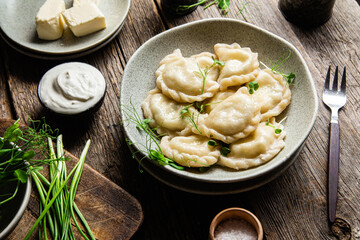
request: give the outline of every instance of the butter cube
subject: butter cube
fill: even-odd
[[[55,40],[61,38],[63,32],[64,24],[64,20],[61,14],[65,9],[65,5],[64,0],[47,0],[40,8],[35,19],[36,21],[36,27],[39,39],[50,40]]]
[[[84,36],[89,34],[100,30],[106,28],[105,18],[101,11],[95,4],[91,3],[85,3],[65,10],[62,14],[66,21],[69,27],[75,36],[79,37]]]
[[[77,6],[81,5],[85,3],[93,3],[98,6],[99,4],[99,0],[73,0],[73,6]]]

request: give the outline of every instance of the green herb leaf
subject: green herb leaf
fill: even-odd
[[[220,151],[222,153],[220,154],[226,157],[231,151],[228,147],[225,147],[223,146]]]
[[[280,134],[282,131],[282,129],[275,129],[275,133],[278,134]]]
[[[26,152],[25,152],[23,156],[21,157],[25,160],[29,160],[35,156],[36,155],[34,151],[30,150]]]
[[[252,94],[254,93],[254,91],[258,90],[259,86],[259,84],[255,81],[250,82],[248,83],[249,93]]]
[[[213,140],[209,140],[208,143],[208,145],[213,147],[217,145],[217,142]]]
[[[180,14],[188,12],[186,11],[189,10],[189,9],[194,7],[205,3],[206,1],[207,0],[202,0],[198,2],[191,5],[179,5],[176,9],[176,13]]]
[[[275,129],[275,134],[280,134],[282,131],[282,129],[276,128],[277,127],[271,124],[270,123],[270,119],[268,118],[266,123],[264,124],[267,126],[269,126]]]
[[[229,10],[230,0],[218,0],[218,6],[223,12],[225,16],[227,14]]]
[[[151,128],[148,124],[152,119],[144,119],[138,114],[134,105],[130,99],[130,106],[122,105],[120,106],[123,111],[125,121],[122,121],[122,125],[126,121],[130,122],[134,124],[141,130],[146,134],[146,143],[142,146],[146,149],[140,152],[147,156],[151,159],[162,165],[168,165],[172,167],[180,170],[184,170],[185,168],[179,165],[172,159],[165,157],[160,147],[159,141],[159,136],[155,134],[156,129]],[[193,104],[186,106],[183,110],[184,115],[181,116],[185,116],[191,112],[187,109]],[[127,139],[129,145],[135,144]],[[138,152],[133,153],[133,159],[134,157]],[[154,150],[153,145],[156,145]],[[142,172],[141,168],[139,172]]]
[[[183,108],[180,112],[181,117],[197,130],[201,135],[202,133],[198,127],[198,119],[200,114],[199,112],[197,116],[195,116],[195,114],[190,112],[189,109],[190,106],[193,106],[193,104],[190,104]]]
[[[19,169],[18,169],[14,171],[14,176],[20,181],[22,182],[20,183],[26,183],[28,178],[28,176],[26,172],[26,171]]]
[[[289,75],[285,75],[285,76],[287,79],[287,83],[289,84],[293,84],[294,81],[296,77],[294,73],[291,72]]]

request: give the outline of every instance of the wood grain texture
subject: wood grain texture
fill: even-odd
[[[105,177],[85,163],[75,199],[75,202],[87,221],[94,235],[98,239],[128,239],[137,231],[143,220],[143,215],[141,207],[138,201],[128,193],[117,185]],[[36,191],[32,191],[31,199],[22,219],[13,232],[7,239],[12,240],[23,239],[39,215],[39,200]],[[66,152],[66,156],[70,158],[66,163],[68,173],[74,167],[78,160],[76,157],[68,152]],[[0,135],[2,136],[8,126],[10,126],[15,122],[12,120],[0,119]],[[45,170],[41,173],[48,178],[48,173]],[[77,233],[76,240],[82,237]],[[33,183],[33,189],[37,188]],[[74,231],[76,231],[74,226]],[[38,239],[34,237],[33,239]]]
[[[5,57],[6,57],[4,52],[2,51],[3,47],[0,46],[0,118],[12,118],[11,107],[10,99],[8,94],[7,79],[7,73],[5,70],[4,65]],[[4,43],[0,42],[0,45]]]
[[[360,219],[359,215],[360,203],[360,167],[357,155],[360,143],[359,100],[360,96],[359,79],[360,59],[359,55],[360,39],[360,8],[356,0],[346,0],[336,1],[332,18],[325,25],[311,29],[302,29],[286,21],[278,9],[277,0],[244,1],[247,5],[243,15],[239,14],[242,4],[241,0],[232,0],[229,14],[224,17],[215,5],[205,10],[201,7],[186,16],[171,16],[161,9],[160,0],[132,0],[130,11],[124,26],[119,35],[108,45],[95,53],[77,60],[86,62],[98,68],[105,76],[108,88],[104,104],[92,118],[69,121],[50,115],[42,108],[36,97],[36,88],[39,80],[44,72],[60,62],[48,62],[25,57],[2,45],[0,52],[8,56],[3,62],[14,108],[16,117],[26,118],[26,112],[35,119],[45,115],[48,122],[54,127],[58,127],[64,135],[66,148],[78,156],[86,139],[91,138],[93,144],[88,155],[88,163],[93,167],[132,194],[141,202],[145,216],[143,225],[132,239],[207,239],[210,221],[220,211],[229,207],[243,207],[255,213],[262,222],[267,239],[335,239],[327,222],[327,207],[326,200],[328,128],[330,113],[321,102],[317,120],[302,152],[295,164],[277,179],[261,188],[240,194],[221,196],[204,196],[181,192],[164,185],[146,173],[139,173],[138,164],[132,159],[119,124],[121,118],[118,104],[120,83],[124,67],[138,47],[153,36],[167,29],[192,21],[207,18],[220,17],[240,19],[259,26],[284,38],[296,46],[306,61],[314,79],[320,97],[328,65],[348,66],[348,102],[340,113],[341,140],[340,145],[340,166],[337,216],[347,220],[351,226],[354,239],[360,239]],[[0,77],[3,70],[0,63]]]

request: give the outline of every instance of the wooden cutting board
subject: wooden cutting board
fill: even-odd
[[[85,163],[82,175],[76,196],[75,201],[77,205],[86,219],[94,235],[98,239],[115,240],[129,239],[139,228],[143,220],[143,214],[141,206],[136,199],[120,187],[105,177]],[[7,239],[12,240],[24,239],[27,233],[35,222],[39,214],[39,201],[34,185],[29,204],[22,218],[17,226]],[[10,126],[15,122],[12,120],[0,119],[0,135],[2,136],[8,126]],[[79,159],[67,152],[66,153],[70,159],[66,164],[68,170],[72,168]],[[81,239],[78,233],[75,239]],[[34,233],[34,239],[38,239]],[[74,232],[77,232],[74,227]]]

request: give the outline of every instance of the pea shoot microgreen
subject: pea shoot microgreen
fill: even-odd
[[[149,123],[153,120],[149,119],[143,119],[137,112],[135,107],[130,100],[130,106],[121,105],[121,109],[123,110],[124,116],[123,116],[125,120],[121,121],[123,125],[125,121],[135,124],[138,129],[146,134],[146,139],[145,144],[141,144],[145,150],[139,150],[133,154],[133,159],[137,153],[142,153],[144,156],[140,159],[140,163],[147,156],[161,165],[168,165],[176,169],[180,170],[184,170],[186,168],[176,163],[173,159],[165,157],[159,143],[159,137],[156,133],[156,129],[150,128]],[[127,139],[127,141],[130,146],[134,144],[132,141]],[[140,169],[141,173],[143,171]]]
[[[271,124],[270,123],[270,119],[268,118],[266,123],[264,124],[267,126],[273,127],[275,132],[275,134],[280,134],[282,131],[282,129],[280,129],[275,126]]]
[[[270,68],[263,63],[262,63],[265,67],[269,68],[272,72],[276,73],[284,77],[289,85],[293,85],[296,78],[296,75],[292,72],[288,73],[290,74],[284,74],[286,73],[279,72],[279,68],[291,57],[292,53],[292,52],[290,49],[289,52],[287,56],[285,58],[285,53],[282,54],[279,60],[278,60],[271,64],[272,67]]]
[[[219,144],[214,140],[209,140],[208,143],[209,146],[213,147]]]
[[[224,66],[225,64],[224,62],[217,60],[213,58],[213,64],[203,69],[198,65],[198,67],[199,71],[195,71],[195,73],[199,75],[202,79],[202,81],[203,81],[201,94],[203,94],[205,89],[206,78],[209,72],[215,65]]]
[[[196,6],[204,4],[206,1],[207,0],[202,0],[198,2],[190,5],[180,5],[176,8],[176,12],[180,14],[185,12],[191,8],[196,7]]]
[[[200,113],[200,111],[195,117],[195,113],[191,112],[188,108],[194,105],[192,102],[192,104],[185,106],[180,112],[181,118],[196,129],[199,133],[199,134],[203,134],[202,133],[198,127],[198,120]]]
[[[228,13],[230,4],[230,0],[215,0],[211,1],[207,0],[200,0],[200,1],[194,4],[190,5],[179,5],[176,10],[177,13],[179,13],[185,12],[189,9],[196,6],[201,5],[208,3],[204,8],[205,11],[208,7],[209,7],[217,3],[219,9],[221,9],[223,14],[225,15]]]
[[[249,82],[248,85],[249,90],[249,94],[253,94],[255,90],[256,91],[257,91],[259,87],[259,84],[255,81],[251,81],[253,82]]]
[[[226,157],[231,151],[229,147],[227,146],[222,146],[220,152],[222,153],[220,154]]]
[[[247,12],[246,4],[247,5],[244,1],[245,0],[240,0],[241,4],[241,8],[239,10],[240,15],[243,17],[246,22],[248,21],[244,13]]]

